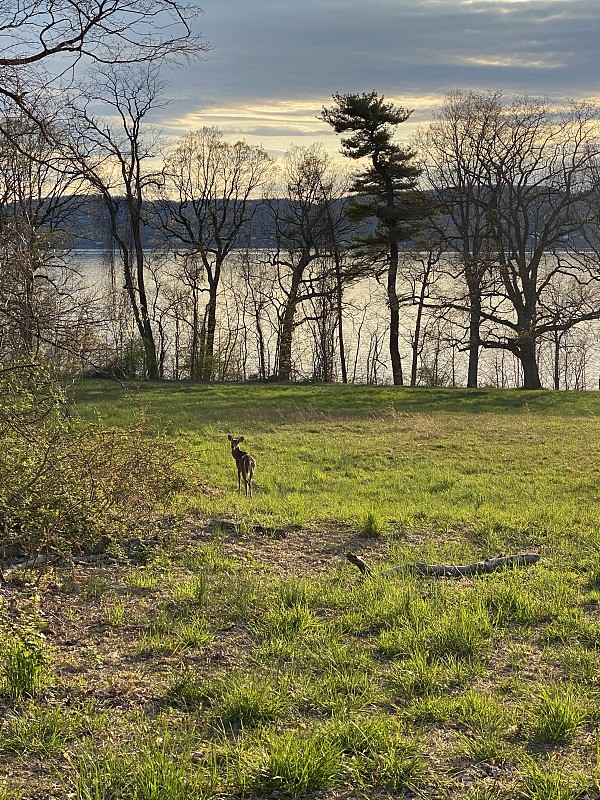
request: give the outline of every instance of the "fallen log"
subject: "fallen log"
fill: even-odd
[[[377,575],[388,576],[405,572],[422,575],[428,575],[440,577],[460,577],[491,573],[509,567],[520,567],[535,564],[540,558],[539,554],[531,553],[523,553],[507,556],[501,556],[465,565],[427,564],[423,562],[417,562],[400,565],[380,571]],[[361,571],[362,575],[374,575],[373,571],[363,558],[351,552],[346,552],[346,558]]]

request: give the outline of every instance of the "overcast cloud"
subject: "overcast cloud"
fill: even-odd
[[[162,122],[172,134],[215,123],[228,135],[260,143],[276,154],[294,143],[307,144],[320,138],[332,152],[337,148],[336,137],[315,118],[323,104],[329,104],[333,92],[379,91],[398,104],[415,110],[410,122],[402,126],[405,139],[417,123],[428,120],[447,92],[455,89],[500,90],[508,96],[518,93],[548,96],[556,100],[600,97],[600,2],[594,0],[198,0],[205,12],[201,19],[203,36],[214,46],[204,62],[183,67],[174,76],[169,92],[173,100]]]

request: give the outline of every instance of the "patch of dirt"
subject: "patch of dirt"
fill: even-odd
[[[263,526],[253,526],[247,531],[240,530],[239,526],[228,520],[214,520],[191,529],[192,541],[211,542],[217,537],[226,557],[243,560],[249,556],[282,578],[323,573],[347,561],[345,555],[348,550],[358,553],[368,561],[378,562],[385,559],[388,554],[388,540],[386,536],[367,538],[348,527],[337,526],[325,521],[315,525],[306,527],[294,526],[270,529]]]

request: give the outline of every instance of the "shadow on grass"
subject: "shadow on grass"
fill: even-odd
[[[245,424],[260,421],[280,424],[323,420],[386,417],[395,415],[432,414],[528,413],[545,415],[592,416],[600,414],[600,392],[569,392],[483,389],[473,390],[312,384],[203,384],[187,382],[120,382],[83,380],[75,388],[72,395],[78,412],[85,418],[92,418],[99,411],[105,424],[128,424],[137,410],[143,408],[149,420],[161,426],[175,423],[186,427],[225,426],[236,425],[242,432]]]

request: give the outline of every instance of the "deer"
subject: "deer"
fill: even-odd
[[[240,449],[239,444],[244,441],[244,437],[235,438],[229,433],[228,438],[231,444],[231,448],[232,456],[236,462],[238,474],[238,490],[241,494],[241,481],[243,477],[245,485],[245,495],[252,497],[252,483],[256,462],[254,458],[248,453]]]

